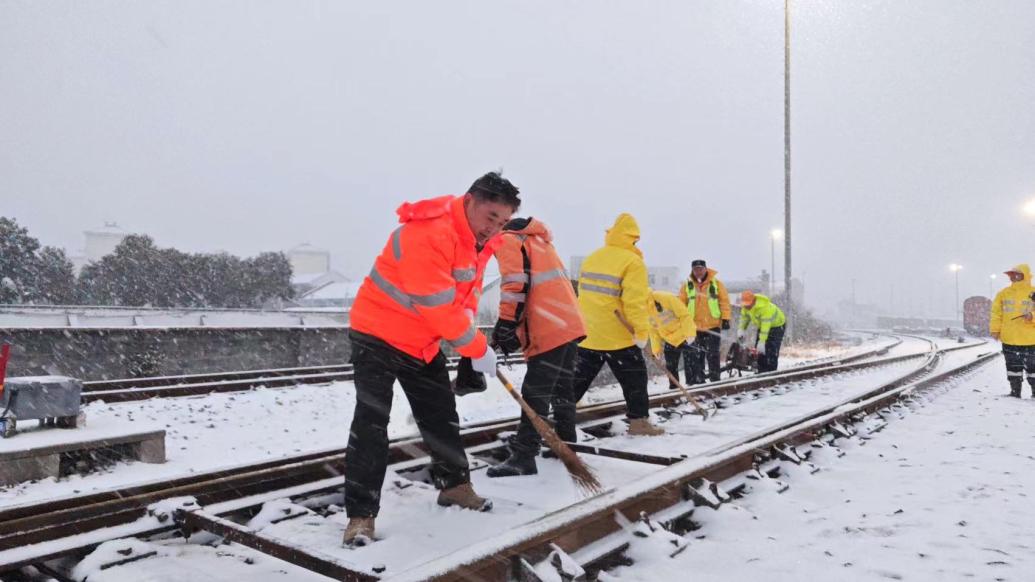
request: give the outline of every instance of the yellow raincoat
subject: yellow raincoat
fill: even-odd
[[[605,235],[605,246],[595,251],[583,261],[579,278],[579,306],[586,324],[587,338],[579,344],[583,348],[602,351],[612,351],[630,347],[638,341],[647,342],[649,332],[647,304],[649,293],[647,269],[640,250],[634,246],[641,236],[638,225],[631,214],[622,213]],[[616,310],[623,315],[632,332],[623,323],[616,314]]]
[[[1035,319],[1028,321],[1021,317],[1026,313],[1032,313],[1035,309],[1035,303],[1030,296],[1035,290],[1031,283],[1032,279],[1030,268],[1027,264],[1022,264],[1012,268],[1025,276],[1021,282],[1013,282],[997,294],[991,305],[990,332],[994,334],[998,333],[1003,344],[1021,346],[1028,346],[1035,345]]]
[[[663,353],[665,343],[677,347],[688,341],[695,341],[697,330],[695,323],[686,306],[675,294],[663,291],[652,290],[651,297],[648,301],[648,309],[650,326],[650,340],[652,351],[656,357],[660,357]]]

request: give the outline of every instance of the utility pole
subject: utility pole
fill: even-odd
[[[793,301],[791,280],[792,276],[792,260],[791,243],[792,239],[791,208],[791,105],[790,68],[790,0],[785,0],[785,62],[784,79],[785,83],[784,100],[784,142],[785,190],[784,194],[785,210],[785,218],[784,233],[785,239],[784,274],[787,306],[791,316],[788,322],[788,333],[791,339],[795,339],[794,324],[796,308]]]

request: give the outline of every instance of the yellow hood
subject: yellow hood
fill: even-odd
[[[1007,272],[1019,272],[1023,274],[1024,278],[1021,282],[1015,283],[1013,284],[1021,284],[1023,285],[1030,284],[1032,280],[1031,270],[1028,264],[1018,264],[1008,270]]]
[[[605,240],[605,244],[609,246],[613,246],[632,251],[642,256],[642,252],[634,245],[640,239],[640,230],[637,222],[631,214],[625,213],[621,213],[616,219],[612,227],[606,231]]]

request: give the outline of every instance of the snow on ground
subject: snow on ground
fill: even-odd
[[[257,517],[250,526],[261,530],[263,534],[297,544],[363,569],[378,565],[386,565],[388,574],[396,573],[441,554],[462,548],[483,539],[490,532],[499,532],[527,522],[543,513],[571,504],[580,498],[558,461],[540,459],[538,476],[504,479],[487,479],[482,463],[471,473],[476,490],[496,501],[494,512],[484,514],[441,508],[434,503],[437,492],[430,486],[392,472],[387,475],[382,513],[378,521],[379,542],[365,548],[349,550],[338,547],[345,520],[343,513],[333,513],[326,517],[314,514],[273,524],[262,515],[281,510],[285,502]],[[786,395],[746,402],[725,411],[705,424],[693,415],[663,423],[666,427],[694,445],[683,452],[692,454],[756,429],[769,426],[788,416],[815,410],[827,400],[837,400],[915,367],[916,361],[886,366],[871,374],[845,374],[832,379],[801,383],[800,390],[791,389]],[[246,558],[251,554],[239,547],[189,548],[175,539],[159,542],[158,555],[134,566],[91,571],[90,579],[117,582],[139,579],[145,571],[151,580],[175,579],[176,564],[185,558],[196,559],[214,569],[212,580],[232,579],[234,575],[249,577],[265,576],[264,566],[252,569]],[[585,458],[595,468],[606,487],[628,482],[656,470],[653,466],[598,457]],[[667,438],[624,437],[597,441],[609,447],[625,443],[644,453]],[[946,365],[954,365],[974,355],[975,349],[954,356]],[[282,568],[276,579],[308,579]],[[663,573],[649,579],[668,579]],[[783,405],[797,398],[796,405]],[[661,569],[672,565],[661,562]],[[639,577],[639,570],[629,571]]]
[[[96,402],[86,406],[87,428],[75,433],[85,437],[157,429],[166,429],[167,462],[163,464],[120,463],[105,471],[83,476],[74,475],[57,481],[52,479],[0,489],[0,507],[105,490],[198,472],[204,472],[293,455],[346,447],[355,400],[353,382],[338,382],[325,385],[307,385],[190,397],[107,404]],[[495,380],[490,380],[487,392],[457,398],[461,424],[516,417],[519,412],[518,406]],[[396,385],[389,432],[391,438],[418,435],[406,398],[400,387]],[[23,448],[70,437],[70,431],[30,431],[0,442],[0,448]],[[612,385],[591,389],[582,401],[583,405],[622,399],[620,386]],[[864,345],[847,349],[831,346],[808,352],[812,359],[869,348]],[[524,364],[503,369],[515,385],[519,386],[525,374]],[[648,387],[651,393],[668,392],[667,380],[655,376]],[[871,341],[888,343],[887,337]]]
[[[780,478],[791,487],[781,495],[771,483],[755,485],[752,493],[716,511],[700,508],[693,518],[704,526],[689,535],[690,547],[674,559],[668,558],[664,548],[642,543],[634,545],[631,556],[638,564],[610,572],[612,579],[624,581],[685,579],[690,574],[697,580],[793,582],[818,579],[933,581],[977,580],[1026,582],[1035,579],[1035,504],[1030,490],[1035,480],[1035,401],[1027,397],[1020,401],[1001,396],[1008,391],[1001,359],[942,389],[932,402],[896,420],[866,443],[856,439],[838,442],[847,455],[839,459],[821,449],[813,457],[822,470],[813,476],[806,469],[785,464],[788,473]]]

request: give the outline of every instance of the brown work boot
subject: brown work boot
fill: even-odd
[[[637,418],[635,419],[630,419],[629,423],[628,434],[635,436],[657,436],[665,434],[665,430],[652,424],[648,418]]]
[[[369,544],[375,541],[374,534],[375,517],[352,517],[349,521],[343,537],[343,546],[350,547],[361,547]]]
[[[484,512],[492,509],[492,501],[477,495],[474,490],[470,482],[450,488],[442,490],[438,497],[437,503],[441,506],[447,507],[456,506],[461,508]]]

